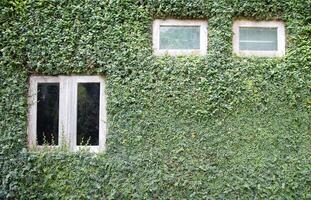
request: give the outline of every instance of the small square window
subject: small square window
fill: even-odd
[[[29,102],[30,106],[29,111],[29,117],[28,134],[29,144],[31,147],[54,146],[67,145],[72,151],[87,147],[93,152],[97,152],[104,149],[107,129],[106,124],[106,101],[104,89],[104,81],[102,77],[98,76],[60,76],[56,77],[46,76],[32,76],[30,79]]]
[[[234,22],[233,27],[233,34],[234,32],[233,41],[233,49],[236,54],[240,56],[254,56],[273,57],[277,57],[284,56],[285,52],[285,36],[284,23],[279,21],[259,21],[261,22],[253,21],[240,20]]]
[[[153,23],[153,46],[155,55],[170,55],[174,56],[181,55],[205,55],[207,50],[207,22],[202,20],[177,20],[169,19],[167,20],[155,20]]]

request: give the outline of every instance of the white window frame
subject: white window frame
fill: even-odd
[[[236,55],[241,56],[249,56],[270,57],[281,57],[285,55],[285,33],[284,22],[280,21],[261,21],[239,20],[235,20],[233,24],[233,51]],[[275,51],[260,51],[244,50],[240,50],[239,47],[239,28],[242,27],[254,27],[258,28],[262,27],[267,28],[277,28],[277,43],[278,41],[277,50]]]
[[[28,143],[30,148],[38,148],[40,149],[46,146],[44,145],[37,145],[37,129],[36,131],[37,124],[37,89],[38,83],[59,83],[59,122],[58,145],[52,146],[47,146],[53,148],[67,145],[71,151],[77,151],[83,149],[87,149],[92,152],[99,152],[105,150],[105,146],[107,131],[107,121],[106,104],[105,85],[104,78],[100,76],[31,76],[29,83],[30,84],[29,91],[29,96],[28,101],[29,105],[28,128]],[[100,83],[100,94],[99,117],[99,145],[93,146],[80,146],[76,145],[77,134],[77,97],[78,83]]]
[[[175,56],[184,55],[205,55],[207,52],[207,41],[208,33],[207,28],[208,26],[207,21],[203,20],[183,20],[169,19],[163,20],[157,19],[153,21],[153,45],[154,55],[160,56],[167,55]],[[200,49],[160,49],[160,27],[161,25],[172,26],[200,26]]]

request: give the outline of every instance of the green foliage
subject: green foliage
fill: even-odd
[[[28,1],[5,1],[1,4],[0,67],[0,172],[1,181],[0,199],[103,199],[201,199],[311,199],[311,193],[311,48],[311,2],[298,0],[284,1],[240,1],[236,0],[208,1],[165,0],[161,1],[102,0],[76,0],[72,1],[56,0],[32,0]],[[85,152],[74,153],[61,150],[46,150],[32,153],[27,150],[27,101],[28,77],[32,74],[52,75],[89,74],[100,74],[106,76],[109,129],[106,152],[98,155]],[[208,19],[208,55],[200,57],[155,57],[152,53],[151,23],[153,19],[166,17]],[[269,19],[283,19],[286,24],[286,56],[282,58],[243,58],[232,56],[232,23],[234,18]],[[13,2],[20,2],[19,6],[13,6]]]

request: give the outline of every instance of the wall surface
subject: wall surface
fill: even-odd
[[[311,199],[311,10],[311,0],[260,0],[254,1],[232,0],[205,1],[169,0],[156,1],[148,0],[103,0],[16,0],[10,1],[6,0],[1,2],[0,69],[0,199],[269,199]],[[107,151],[97,156],[86,152],[72,153],[64,149],[29,152],[27,146],[27,103],[28,79],[31,74],[46,75],[98,74],[106,77],[108,125]],[[157,18],[208,19],[208,48],[206,56],[190,57],[155,57],[152,52],[152,21]],[[232,20],[241,18],[259,20],[284,20],[286,32],[286,55],[281,58],[270,58],[238,57],[232,54]]]

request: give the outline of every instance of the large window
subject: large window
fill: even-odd
[[[285,55],[285,35],[284,26],[283,22],[277,21],[252,21],[240,20],[234,22],[233,27],[234,36],[233,37],[233,47],[234,51],[237,55],[244,56],[265,56],[272,57],[276,56],[277,57]]]
[[[207,46],[207,21],[199,20],[177,20],[169,19],[167,20],[155,20],[153,23],[153,46],[155,55],[202,55],[206,54]]]
[[[32,147],[36,146],[38,147],[46,145],[53,146],[67,145],[73,151],[86,147],[95,152],[104,149],[107,129],[106,124],[106,104],[103,78],[99,76],[60,76],[56,77],[46,76],[32,76],[30,79],[29,102],[30,106],[29,117],[29,125],[28,129],[29,143]]]

